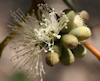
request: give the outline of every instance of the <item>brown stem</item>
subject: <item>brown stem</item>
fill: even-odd
[[[31,0],[33,7],[35,11],[34,12],[38,20],[39,20],[37,12],[38,13],[37,11],[38,9],[37,5],[42,3],[45,4],[43,0]]]
[[[38,19],[39,19],[37,13],[38,8],[37,5],[43,3],[44,4],[46,3],[42,0],[31,0],[33,5],[34,11],[35,9],[35,14],[37,18]],[[59,17],[56,13],[57,18],[59,18]],[[50,7],[49,8],[52,10]]]
[[[46,3],[42,0],[31,0],[31,1],[33,5],[34,9],[37,9],[37,5],[43,3],[44,4]]]
[[[86,47],[99,59],[100,61],[100,52],[89,43],[87,42],[85,42],[84,45]]]

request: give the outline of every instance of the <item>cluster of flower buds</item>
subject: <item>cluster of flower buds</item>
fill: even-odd
[[[63,11],[66,15],[67,16],[69,21],[67,23],[66,27],[63,28],[60,33],[61,34],[61,38],[60,40],[56,41],[55,40],[55,45],[53,47],[54,52],[48,52],[46,56],[46,62],[49,66],[53,66],[57,64],[60,60],[61,62],[61,63],[67,66],[73,63],[74,63],[76,57],[77,58],[81,58],[85,56],[87,51],[86,52],[86,48],[82,45],[91,35],[91,32],[89,28],[85,25],[85,23],[89,18],[89,16],[87,12],[86,11],[82,11],[77,13],[76,14],[73,10],[67,9]],[[62,18],[63,22],[63,24],[65,23],[66,19]],[[61,15],[62,17],[63,12]],[[66,28],[67,26],[67,30]],[[59,43],[57,42],[59,41]]]

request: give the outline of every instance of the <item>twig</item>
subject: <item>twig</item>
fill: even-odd
[[[100,52],[89,43],[87,42],[85,42],[84,45],[86,47],[99,59],[100,61]]]

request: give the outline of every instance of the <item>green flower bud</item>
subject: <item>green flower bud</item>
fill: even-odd
[[[81,44],[83,44],[87,41],[85,40],[81,41],[78,42]]]
[[[91,32],[89,28],[84,26],[80,26],[82,27],[75,28],[70,31],[70,35],[71,34],[77,37],[79,41],[82,41],[87,39],[91,36]]]
[[[58,53],[58,57],[62,56],[61,55],[62,46],[61,43],[57,42],[55,42],[55,45],[53,47],[54,52]]]
[[[54,52],[48,52],[46,55],[46,62],[49,66],[53,66],[57,64],[59,62],[59,58],[61,55],[62,46],[59,42],[55,42],[55,45],[53,47]]]
[[[84,22],[88,21],[89,19],[89,15],[87,11],[84,10],[80,12],[80,14]]]
[[[74,18],[73,24],[73,28],[76,28],[84,25],[83,19],[82,18],[80,14],[76,14],[76,16]]]
[[[75,57],[77,58],[81,58],[85,56],[87,51],[86,52],[86,48],[82,45],[79,44],[76,48],[72,49],[72,51]]]
[[[55,52],[48,52],[46,55],[46,63],[50,66],[56,66],[54,65],[58,64],[59,60],[59,54]]]
[[[74,60],[74,56],[70,49],[67,49],[63,47],[62,52],[62,56],[61,54],[60,60],[62,64],[67,66],[73,63],[74,63],[75,59]]]
[[[61,33],[69,33],[72,28],[73,30],[73,20],[75,16],[75,12],[73,10],[67,9],[63,11],[63,13],[64,11],[67,16],[69,21],[68,23],[67,21],[67,26],[68,28],[66,30],[65,26],[61,31]],[[66,20],[67,19],[63,19],[64,24]]]
[[[74,35],[68,34],[64,34],[66,35],[62,35],[61,40],[61,42],[65,48],[73,49],[74,48],[78,45],[78,40]]]

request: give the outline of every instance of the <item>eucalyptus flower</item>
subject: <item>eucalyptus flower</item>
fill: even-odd
[[[53,48],[54,44],[54,41],[60,39],[61,37],[61,35],[59,35],[60,32],[64,27],[67,28],[67,25],[68,19],[66,15],[66,14],[63,13],[63,14],[58,20],[56,16],[57,11],[56,13],[53,8],[52,11],[48,6],[47,4],[38,4],[38,9],[37,11],[39,20],[38,21],[35,17],[31,17],[28,13],[26,19],[24,14],[19,8],[16,12],[12,12],[11,10],[11,15],[14,19],[15,24],[9,23],[12,24],[7,26],[11,28],[11,32],[17,32],[17,35],[11,35],[11,37],[15,37],[9,42],[14,45],[10,47],[15,50],[16,54],[12,57],[11,61],[12,60],[18,59],[19,60],[15,66],[14,67],[15,69],[18,65],[19,67],[19,69],[26,67],[26,70],[29,74],[29,79],[32,76],[34,76],[34,80],[35,78],[36,80],[39,75],[41,79],[41,81],[43,80],[42,76],[43,72],[45,75],[44,66],[43,68],[43,63],[41,51],[47,52],[49,51],[54,52]],[[65,20],[63,23],[63,19],[65,19]],[[34,13],[34,10],[33,11]]]

